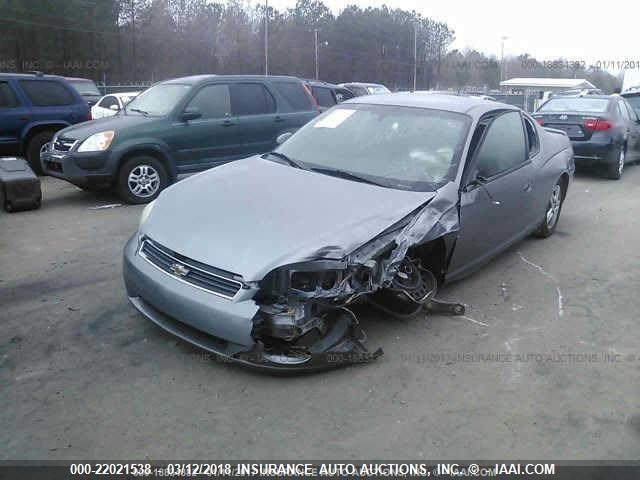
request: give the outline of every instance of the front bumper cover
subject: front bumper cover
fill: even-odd
[[[124,251],[123,268],[125,284],[130,302],[143,315],[168,332],[215,355],[222,362],[231,362],[270,372],[284,372],[315,371],[371,361],[382,355],[381,348],[370,354],[364,345],[365,336],[358,323],[350,318],[350,312],[337,310],[328,332],[317,342],[307,349],[297,351],[293,348],[286,355],[273,352],[259,340],[255,340],[252,335],[259,309],[248,293],[237,300],[228,300],[191,287],[159,270],[137,254],[138,238],[135,234],[127,244]]]
[[[40,158],[43,170],[47,175],[62,179],[81,187],[109,185],[114,182],[114,176],[109,167],[110,161],[111,151],[93,152],[79,153],[74,151],[62,152],[57,152],[52,150],[49,143],[41,151]]]

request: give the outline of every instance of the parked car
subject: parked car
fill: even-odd
[[[640,160],[640,121],[637,114],[624,98],[618,95],[590,95],[582,97],[554,97],[541,105],[534,116],[539,124],[564,131],[571,140],[575,154],[576,165],[601,165],[606,167],[607,178],[617,179],[621,177],[625,163]]]
[[[98,101],[91,109],[92,118],[95,119],[113,116],[123,109],[127,104],[137,96],[141,92],[125,92],[121,93],[115,93],[103,96]]]
[[[91,108],[102,96],[102,94],[93,80],[82,78],[70,77],[66,77],[66,79],[88,104]]]
[[[24,155],[35,172],[41,174],[40,151],[43,146],[48,143],[57,131],[70,125],[90,120],[90,113],[87,104],[63,77],[40,74],[22,74],[0,73],[0,154],[11,155]]]
[[[621,95],[627,102],[635,111],[636,115],[640,117],[640,87],[634,89],[632,88],[621,94]]]
[[[341,87],[346,88],[350,91],[356,96],[361,96],[366,95],[377,94],[390,93],[390,90],[386,87],[384,85],[372,83],[365,83],[354,82],[350,83],[342,83],[338,85]]]
[[[347,100],[349,100],[355,97],[355,94],[350,90],[348,88],[335,85],[334,88],[334,92],[336,96],[338,103],[341,103]]]
[[[557,92],[552,95],[554,97],[575,97],[593,95],[602,95],[605,93],[601,90],[596,88],[584,88],[582,89],[571,89]]]
[[[320,111],[322,112],[342,102],[355,97],[355,96],[349,89],[340,86],[317,80],[304,80],[305,84],[312,94],[318,105]]]
[[[322,369],[379,357],[381,351],[369,352],[364,344],[365,336],[350,306],[364,300],[392,315],[406,317],[436,305],[434,298],[439,283],[460,279],[531,233],[547,238],[555,231],[574,168],[570,141],[565,134],[540,127],[528,114],[513,106],[461,96],[396,94],[360,97],[338,105],[303,127],[270,153],[241,160],[195,175],[170,187],[144,209],[138,230],[125,246],[123,274],[130,302],[145,316],[174,335],[232,361],[269,370]],[[451,311],[462,314],[464,305],[454,304]]]
[[[318,106],[320,113],[336,105],[338,102],[336,94],[334,90],[334,85],[322,81],[305,79],[303,81],[305,85],[309,90],[313,96]]]
[[[104,118],[59,132],[41,155],[45,171],[50,175],[67,180],[85,189],[91,189],[115,187],[122,199],[131,203],[145,203],[154,199],[162,189],[175,180],[177,174],[198,171],[253,154],[272,150],[280,133],[295,131],[319,113],[312,98],[298,78],[271,76],[229,76],[199,75],[162,82],[146,90],[134,99],[115,117]]]
[[[496,101],[498,100],[494,97],[489,95],[476,93],[468,93],[467,95],[477,98],[478,98],[485,100]]]

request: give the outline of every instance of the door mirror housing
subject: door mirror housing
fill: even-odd
[[[114,104],[110,106],[109,109],[113,111],[117,111],[116,112],[120,110],[119,106]]]
[[[286,142],[293,134],[292,132],[285,132],[278,136],[276,140],[277,144],[280,145]]]
[[[199,109],[193,107],[192,107],[185,109],[181,116],[181,119],[186,122],[197,119],[203,116]]]

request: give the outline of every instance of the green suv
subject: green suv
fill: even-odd
[[[317,104],[306,87],[297,78],[280,76],[232,76],[201,75],[175,79],[159,83],[146,90],[126,106],[118,115],[73,126],[59,131],[41,153],[41,161],[45,173],[68,181],[86,190],[91,190],[115,187],[122,199],[130,203],[147,203],[156,198],[160,191],[175,180],[178,174],[203,170],[229,161],[273,150],[279,135],[296,130],[318,114]]]

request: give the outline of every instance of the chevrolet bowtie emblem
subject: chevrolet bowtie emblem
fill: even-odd
[[[181,264],[177,263],[173,263],[170,268],[170,271],[175,275],[179,277],[183,277],[187,275],[190,271],[190,269]]]

